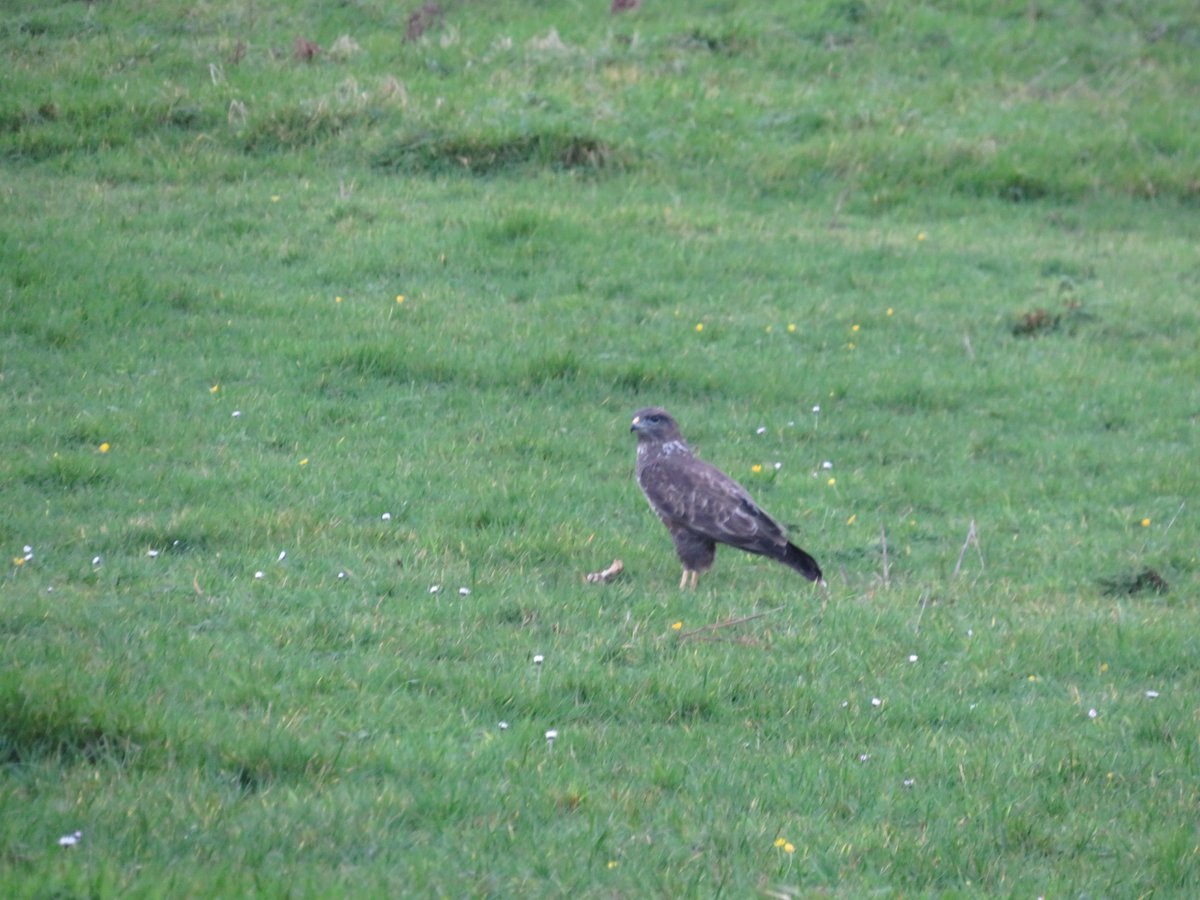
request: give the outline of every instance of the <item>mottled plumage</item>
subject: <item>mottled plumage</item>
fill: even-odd
[[[766,556],[793,568],[812,581],[823,582],[820,566],[808,553],[789,542],[781,526],[757,506],[746,490],[729,476],[693,455],[673,418],[662,408],[646,408],[636,412],[630,429],[638,435],[636,478],[650,505],[667,528],[684,569],[680,587],[696,585],[698,574],[712,567],[717,543],[730,545],[750,553]]]

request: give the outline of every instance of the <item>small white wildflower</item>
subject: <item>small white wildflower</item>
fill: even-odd
[[[336,577],[340,580],[347,578],[347,573],[344,571],[339,571]]]
[[[159,555],[159,551],[156,549],[151,549],[147,551],[147,556],[151,558],[155,558]]]
[[[829,470],[833,468],[833,464],[831,460],[826,460],[822,462],[822,469]]]
[[[917,654],[910,654],[907,660],[911,663],[914,663],[918,661],[919,658]]]
[[[230,416],[234,418],[238,418],[242,415],[240,410],[234,410]]]
[[[873,697],[871,701],[872,706],[876,707],[880,707],[883,703],[882,699],[877,697]]]
[[[812,412],[815,414],[819,414],[821,407],[818,405],[814,405],[812,408]]]
[[[77,831],[73,833],[63,836],[58,839],[59,846],[66,847],[71,847],[76,845],[81,839],[82,835],[82,831]]]
[[[777,471],[781,469],[783,465],[781,461],[776,461],[773,465],[774,469],[777,470]]]
[[[1094,708],[1090,708],[1088,711],[1088,718],[1095,719],[1098,715],[1098,711]]]
[[[535,654],[533,657],[533,663],[539,667],[544,661],[544,656],[541,654]]]
[[[33,547],[30,545],[23,545],[23,552],[28,555],[32,556]]]
[[[552,743],[558,736],[558,732],[554,729],[550,729],[545,732],[545,738],[547,742]]]
[[[465,587],[460,587],[458,592],[460,596],[468,596],[471,592],[469,588]]]
[[[260,580],[264,578],[266,574],[260,570],[255,572],[254,577],[256,580]]]
[[[392,516],[390,512],[384,512],[381,517],[383,521],[391,521]]]
[[[968,628],[965,634],[969,637],[973,637],[973,629],[969,628]]]
[[[92,560],[92,566],[100,566],[102,562],[102,557],[99,555],[95,555]]]
[[[841,705],[841,708],[846,709],[849,707],[849,701],[843,701]]]
[[[913,787],[915,783],[915,779],[911,778],[906,778],[902,783],[905,788],[909,788]]]
[[[863,753],[858,756],[859,761],[864,763],[870,760],[870,754],[866,753]]]
[[[1156,698],[1160,696],[1159,692],[1155,690],[1148,690],[1144,693],[1146,697],[1152,699]]]
[[[503,720],[498,723],[498,728],[503,731],[508,729],[508,722]]]
[[[437,584],[433,584],[429,589],[429,594],[435,594],[439,592],[441,588],[441,586]]]
[[[277,560],[278,562],[282,562],[286,556],[286,551],[280,551]]]
[[[756,434],[760,435],[765,434],[767,430],[765,426],[761,426],[756,429]]]

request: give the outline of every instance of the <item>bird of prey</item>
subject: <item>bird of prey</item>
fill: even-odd
[[[668,529],[684,570],[679,587],[696,586],[698,574],[712,567],[718,542],[779,561],[813,581],[824,583],[819,565],[811,556],[788,540],[781,526],[758,506],[743,487],[720,470],[692,454],[673,417],[662,408],[641,408],[632,419],[631,430],[638,436],[636,478],[652,509]]]

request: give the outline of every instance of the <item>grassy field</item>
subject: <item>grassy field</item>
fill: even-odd
[[[1195,896],[1200,889],[1200,525],[1195,502],[1200,473],[1200,16],[1192,2],[651,1],[615,17],[604,2],[202,2],[14,2],[0,16],[0,559],[0,882],[7,897],[256,896]],[[633,481],[632,411],[667,406],[701,455],[738,477],[827,570],[827,594],[780,566],[726,549],[695,592],[679,592],[677,559]],[[626,573],[608,585],[583,581],[617,557]]]

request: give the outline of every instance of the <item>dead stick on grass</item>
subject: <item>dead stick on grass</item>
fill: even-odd
[[[886,534],[884,525],[881,523],[880,529],[881,537],[882,554],[883,582],[885,587],[890,586],[890,570]]]
[[[1040,72],[1026,82],[1024,89],[1027,93],[1033,90],[1041,82],[1060,68],[1068,63],[1069,58],[1064,56],[1051,65],[1046,67]]]
[[[780,611],[785,608],[781,606],[776,608],[738,618],[710,624],[685,632],[681,632],[678,636],[680,640],[686,639],[694,636],[724,628],[736,626]]]
[[[838,197],[835,203],[834,209],[828,227],[831,229],[838,229],[842,227],[840,219],[840,215],[846,195],[846,191],[843,191]]]
[[[959,574],[967,549],[972,544],[974,544],[981,565],[981,569],[985,567],[981,549],[976,530],[976,523],[972,518],[966,538],[962,547],[955,567],[951,578],[956,578]]]
[[[1163,531],[1164,535],[1170,530],[1179,516],[1182,512],[1185,504],[1182,502],[1179,508],[1168,523]]]
[[[930,596],[930,591],[924,590],[921,596],[920,607],[918,617],[914,627],[914,633],[918,634],[923,616],[928,604]]]
[[[1164,536],[1169,532],[1184,509],[1185,503],[1182,502],[1180,506],[1164,528],[1161,535]],[[1148,536],[1142,541],[1142,552],[1145,551],[1150,542],[1150,537]]]
[[[696,642],[709,643],[726,643],[735,644],[743,646],[761,646],[762,642],[755,638],[745,635],[739,636],[723,637],[722,636],[697,636],[690,639]]]

